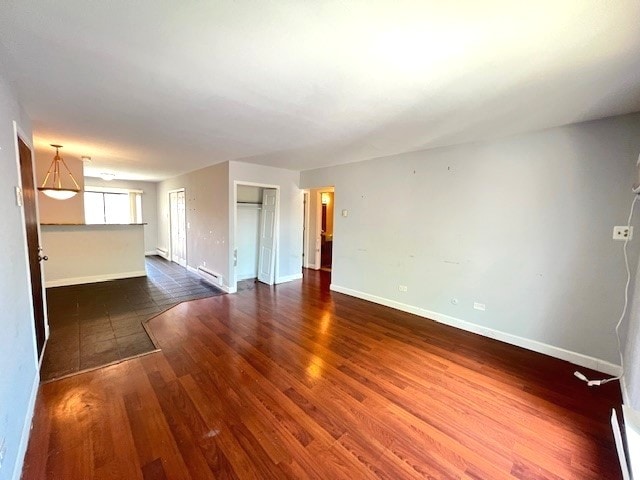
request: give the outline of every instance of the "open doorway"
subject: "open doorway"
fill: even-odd
[[[333,254],[333,244],[334,230],[333,226],[334,222],[334,191],[328,191],[326,192],[321,192],[321,206],[320,211],[321,225],[320,262],[320,270],[331,271]]]
[[[270,185],[235,182],[235,216],[234,281],[237,287],[237,281],[259,281],[266,284],[272,285],[276,283],[277,273],[277,248],[278,188]]]
[[[185,189],[177,189],[169,192],[170,220],[170,240],[171,244],[170,251],[170,260],[186,268],[186,210]]]
[[[323,187],[325,188],[312,189],[308,191],[305,204],[304,249],[304,266],[310,269],[331,271],[333,264],[334,218],[334,197],[335,193],[333,187]]]

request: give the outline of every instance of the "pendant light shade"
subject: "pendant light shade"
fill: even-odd
[[[55,156],[48,170],[42,185],[37,189],[51,198],[59,200],[66,200],[76,195],[80,190],[79,185],[64,160],[59,154],[59,148],[63,148],[61,145],[51,144],[56,150]],[[63,187],[62,181],[61,164],[68,174],[73,184],[73,186]]]
[[[64,189],[42,188],[37,188],[44,194],[51,198],[59,200],[65,200],[71,198],[79,192],[72,190]]]

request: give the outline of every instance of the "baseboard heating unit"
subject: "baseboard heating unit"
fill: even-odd
[[[199,276],[209,283],[217,287],[221,287],[223,280],[223,276],[218,273],[208,269],[200,265],[197,269]]]

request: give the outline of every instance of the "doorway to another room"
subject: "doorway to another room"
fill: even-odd
[[[303,256],[304,260],[303,267],[331,272],[333,265],[334,223],[334,187],[325,187],[316,189],[311,189],[305,193],[304,216],[304,249]]]
[[[320,192],[321,200],[321,207],[320,211],[321,225],[320,236],[321,234],[320,251],[320,269],[326,271],[331,271],[333,255],[333,239],[334,201],[334,191]]]

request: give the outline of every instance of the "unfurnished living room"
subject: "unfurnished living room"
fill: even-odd
[[[0,244],[0,480],[73,479],[625,479],[640,478],[640,232],[640,76],[640,4],[639,0],[483,1],[154,1],[6,0],[0,3],[0,196],[4,220]]]

